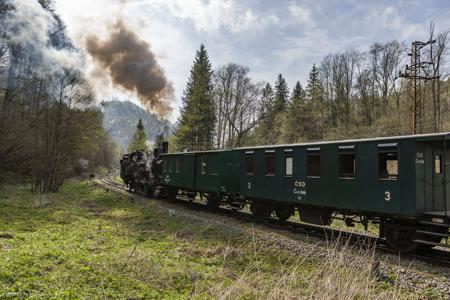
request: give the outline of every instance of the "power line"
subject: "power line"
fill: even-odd
[[[430,40],[426,42],[416,41],[412,42],[411,52],[407,55],[411,57],[411,63],[405,67],[405,71],[400,71],[398,77],[409,79],[411,80],[412,87],[411,92],[411,102],[412,124],[412,134],[421,133],[423,130],[423,125],[422,120],[423,108],[422,97],[420,94],[420,85],[418,85],[419,81],[426,81],[435,79],[439,79],[439,76],[431,76],[427,71],[428,68],[433,62],[421,61],[421,51],[425,46],[430,45],[430,54],[432,54],[432,46],[437,40]]]

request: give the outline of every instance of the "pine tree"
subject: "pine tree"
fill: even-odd
[[[274,114],[285,111],[287,107],[289,94],[289,89],[285,80],[282,76],[280,73],[275,84],[275,92],[274,109]]]
[[[302,101],[305,99],[306,93],[299,81],[297,81],[292,91],[290,100],[291,104],[295,102]]]
[[[137,125],[137,128],[130,143],[128,147],[128,152],[133,152],[139,150],[145,150],[147,149],[146,142],[147,138],[145,133],[143,124],[141,119],[139,119],[139,121]]]
[[[262,105],[261,112],[261,118],[265,119],[266,118],[270,117],[271,113],[272,115],[273,108],[274,102],[273,104],[274,98],[274,93],[270,83],[267,83],[265,87],[264,87],[262,91],[261,104]]]
[[[306,91],[308,99],[312,100],[313,102],[317,102],[323,100],[323,87],[319,77],[319,71],[315,65],[314,63],[313,66],[309,74],[309,77],[307,86]]]
[[[274,105],[274,92],[270,83],[267,83],[265,87],[263,88],[261,98],[260,123],[256,130],[256,135],[257,139],[256,140],[258,144],[268,144],[272,143],[272,129],[274,121],[274,115],[273,111]]]
[[[283,127],[283,133],[284,141],[288,143],[300,142],[300,141],[304,140],[305,108],[305,92],[301,85],[299,81],[297,81],[293,89],[288,110],[286,114],[286,118],[285,123]]]
[[[306,113],[308,118],[307,121],[311,125],[306,136],[308,140],[315,140],[323,138],[323,132],[325,127],[326,117],[326,108],[324,98],[324,89],[321,81],[319,77],[319,71],[314,63],[310,72],[306,90],[306,99],[307,103],[306,108],[307,112]]]
[[[215,113],[214,104],[212,96],[212,67],[205,47],[202,44],[197,52],[186,88],[184,92],[182,108],[174,135],[177,150],[202,150],[211,149],[213,145],[213,139],[215,120]]]

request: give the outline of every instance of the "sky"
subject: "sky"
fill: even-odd
[[[412,0],[389,1],[385,0],[306,0],[290,1],[243,0],[239,1],[227,0],[114,0],[56,0],[56,10],[65,22],[70,36],[81,47],[81,41],[86,33],[93,32],[101,36],[109,24],[121,17],[139,36],[149,42],[161,66],[165,71],[175,90],[174,109],[170,119],[175,122],[181,103],[181,97],[186,84],[196,51],[202,43],[206,46],[213,68],[232,62],[244,65],[250,68],[250,76],[256,80],[274,83],[278,74],[282,73],[291,89],[297,80],[304,86],[313,63],[320,64],[321,58],[330,53],[338,53],[350,48],[365,50],[375,41],[381,42],[395,39],[409,43],[413,40],[426,40],[430,20],[434,21],[438,30],[450,29],[450,0],[430,0],[426,1]],[[124,96],[119,92],[109,91],[109,96]]]

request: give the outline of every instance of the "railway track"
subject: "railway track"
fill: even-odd
[[[450,268],[450,251],[443,249],[437,249],[435,248],[401,254],[397,251],[389,248],[384,240],[380,239],[376,236],[340,230],[325,226],[320,226],[289,221],[283,222],[275,218],[271,218],[264,222],[259,222],[270,228],[287,231],[295,233],[307,235],[329,240],[342,240],[363,246],[370,247],[375,246],[377,251],[396,255],[401,255],[401,257]],[[213,213],[218,213],[222,215],[228,216],[249,222],[255,222],[255,220],[250,212],[239,211],[227,208],[220,208]],[[181,205],[190,209],[208,211],[207,205],[201,203],[187,200],[187,198],[178,197],[175,199],[170,199],[166,200],[158,199],[160,201],[167,201]],[[110,178],[108,178],[112,175],[101,177],[101,182],[111,188],[128,192],[130,191],[123,185]],[[145,197],[143,194],[139,196]]]

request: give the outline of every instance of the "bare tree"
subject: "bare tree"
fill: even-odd
[[[355,86],[356,92],[358,96],[356,97],[357,101],[358,112],[361,116],[362,122],[365,126],[371,126],[373,122],[374,113],[373,108],[373,98],[371,97],[372,75],[367,58],[367,53],[362,53],[356,64],[356,71]]]
[[[93,101],[90,91],[85,81],[78,72],[68,72],[59,78],[52,78],[51,82],[47,83],[48,89],[48,93],[41,103],[39,108],[35,111],[36,121],[36,125],[34,128],[34,141],[32,165],[32,187],[34,191],[42,192],[57,191],[63,181],[71,170],[71,166],[75,165],[78,155],[81,146],[87,147],[91,142],[85,138],[95,138],[95,131],[90,128],[93,119],[88,118],[89,112],[85,110]]]
[[[435,40],[435,43],[432,43],[430,48],[429,55],[429,60],[431,64],[431,74],[430,74],[433,78],[431,81],[432,98],[433,110],[433,130],[438,131],[442,130],[441,117],[441,84],[444,79],[445,75],[442,70],[442,66],[445,61],[445,56],[448,49],[449,35],[449,30],[435,34],[435,24],[430,21],[429,40]]]
[[[404,57],[405,49],[404,45],[395,40],[385,43],[374,43],[371,47],[369,52],[371,59],[373,78],[373,97],[375,98],[377,94],[381,97],[380,112],[384,114],[389,104],[389,100],[393,92],[397,98],[395,98],[397,109],[399,105],[399,97],[395,80],[403,58]]]
[[[261,85],[253,82],[248,75],[249,68],[239,65],[231,63],[218,69],[214,74],[214,97],[216,105],[217,115],[217,133],[216,144],[219,149],[234,147],[244,145],[246,134],[258,124],[258,118],[260,106]]]
[[[326,105],[325,106],[325,114],[328,120],[329,126],[337,126],[337,116],[336,118],[337,113],[335,107],[334,101],[335,97],[335,90],[333,82],[332,73],[333,55],[330,54],[324,57],[319,67],[319,71],[320,79],[323,85],[324,89],[324,96]]]
[[[320,66],[320,75],[324,88],[325,98],[329,108],[329,114],[332,126],[337,126],[341,125],[347,129],[351,123],[353,100],[352,95],[355,76],[355,68],[360,55],[358,51],[354,50],[348,50],[343,53],[334,55],[329,55],[324,58]]]

